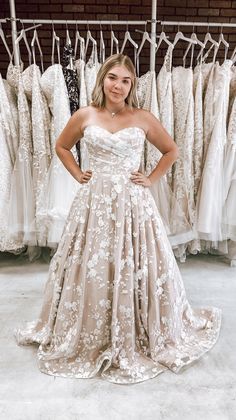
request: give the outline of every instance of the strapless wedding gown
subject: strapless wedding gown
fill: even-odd
[[[86,184],[80,185],[70,210],[59,246],[50,264],[49,275],[46,285],[41,313],[37,321],[30,323],[23,329],[18,329],[15,334],[19,344],[39,343],[38,357],[39,367],[41,371],[50,375],[79,378],[89,378],[99,374],[106,380],[117,383],[137,383],[154,377],[165,370],[169,369],[176,373],[184,366],[189,364],[200,357],[214,345],[219,334],[221,314],[220,309],[210,307],[193,310],[188,303],[182,279],[161,219],[149,188],[134,184],[130,179],[131,172],[139,169],[145,138],[145,132],[140,127],[128,127],[112,133],[104,128],[94,125],[88,125],[84,131],[84,140],[88,148],[89,166],[92,171],[92,179]]]

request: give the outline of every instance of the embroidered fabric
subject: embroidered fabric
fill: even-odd
[[[99,374],[108,381],[126,384],[141,382],[154,377],[168,369],[176,373],[184,366],[188,365],[210,350],[217,340],[220,328],[221,311],[216,308],[206,308],[192,309],[188,302],[182,279],[154,201],[149,189],[130,182],[130,173],[139,168],[146,134],[138,127],[129,127],[112,134],[103,128],[91,125],[86,127],[84,137],[89,151],[90,165],[93,175],[89,183],[81,185],[73,202],[59,246],[50,264],[49,275],[45,290],[42,309],[38,321],[28,324],[25,329],[18,329],[15,334],[18,344],[39,343],[38,358],[40,371],[51,375],[78,378],[89,378]]]
[[[44,181],[50,165],[51,160],[50,129],[51,117],[47,102],[40,85],[41,75],[40,69],[36,64],[32,64],[23,72],[23,80],[25,92],[30,100],[31,106],[32,135],[33,149],[33,153],[32,170],[34,190],[35,200],[35,218],[37,243],[39,246],[45,244],[44,230],[42,226],[41,222],[38,218],[39,206],[39,199]]]
[[[93,44],[91,55],[87,63],[86,63],[84,72],[85,76],[85,80],[87,95],[87,105],[90,105],[91,102],[92,92],[94,88],[98,71],[101,65],[98,61],[97,45]]]
[[[172,138],[174,138],[174,128],[173,105],[172,80],[172,75],[171,71],[172,67],[172,57],[173,47],[171,44],[168,48],[165,56],[163,65],[158,74],[157,79],[157,94],[158,102],[160,117],[160,121]],[[167,172],[166,177],[169,187],[173,189],[172,169],[171,167]]]
[[[222,234],[222,217],[223,195],[223,165],[224,149],[227,140],[226,131],[226,125],[229,99],[230,69],[232,65],[232,60],[227,60],[220,66],[218,62],[215,65],[210,76],[214,82],[212,82],[213,89],[212,94],[211,119],[208,127],[208,131],[205,146],[205,159],[199,191],[197,210],[197,226],[200,238],[203,239],[217,242],[223,239]],[[209,80],[208,86],[209,88],[210,78]]]
[[[77,77],[77,73],[76,69],[72,68],[74,69],[69,68],[70,62],[72,61],[74,67],[73,52],[73,48],[69,45],[65,45],[63,49],[63,54],[62,65],[63,73],[67,88],[70,106],[70,109],[71,115],[80,108],[80,95]],[[78,162],[80,165],[80,142],[77,142],[76,147]]]
[[[192,69],[181,67],[174,68],[172,73],[173,77],[173,95],[174,117],[174,128],[175,142],[177,143],[179,151],[179,157],[173,166],[173,190],[180,206],[191,226],[195,225],[194,224],[195,210],[193,189],[193,155],[194,133],[194,104],[192,87],[193,83],[193,76]]]
[[[5,96],[6,95],[5,99],[2,99],[2,104],[7,103],[6,108],[2,108],[2,112],[7,113],[7,123],[9,127],[11,134],[11,144],[8,145],[11,156],[11,157],[13,164],[15,163],[17,152],[19,145],[19,131],[18,126],[19,122],[18,121],[17,98],[15,90],[5,79],[2,79],[3,84],[4,88],[3,95]]]
[[[51,123],[51,140],[54,153],[50,166],[43,183],[41,192],[39,197],[38,206],[37,218],[42,227],[41,233],[42,239],[47,238],[45,245],[52,247],[56,247],[61,237],[62,232],[69,210],[78,187],[78,184],[65,168],[60,160],[55,153],[55,143],[61,132],[70,118],[70,109],[68,95],[61,64],[54,64],[47,69],[43,74],[40,81],[41,87],[47,99],[52,116]],[[76,151],[74,146],[71,152],[76,159]]]
[[[21,246],[21,244],[11,239],[8,234],[8,220],[10,192],[11,179],[15,158],[15,153],[14,146],[16,142],[17,136],[16,128],[12,116],[12,112],[8,96],[5,89],[6,85],[3,80],[0,73],[0,154],[1,158],[0,173],[0,251],[11,251],[18,250]]]
[[[17,102],[19,117],[19,145],[15,162],[12,174],[9,207],[9,217],[8,219],[9,233],[11,239],[23,245],[36,245],[35,218],[35,200],[33,184],[32,169],[32,157],[33,153],[32,140],[32,135],[31,118],[29,106],[24,88],[22,67],[14,65],[10,62],[7,72],[7,79],[9,84],[16,89],[17,97]]]
[[[231,239],[232,241],[236,241],[236,216],[235,212],[236,206],[236,95],[236,67],[231,68],[230,93],[230,98],[229,105],[230,113],[228,125],[227,136],[227,143],[225,147],[224,155],[223,170],[223,178],[224,182],[223,189],[223,212],[222,221],[223,237],[226,239]],[[236,260],[236,254],[234,251],[234,257]]]
[[[164,223],[171,245],[175,248],[180,244],[186,243],[194,237],[194,234],[190,225],[186,219],[185,215],[179,205],[166,181],[166,177],[162,177],[158,182],[150,187],[150,190],[156,203],[156,205]],[[157,99],[156,82],[156,73],[150,71],[138,79],[138,99],[143,108],[153,113],[156,118],[159,118],[159,112]],[[156,147],[146,140],[145,141],[145,172],[148,176],[152,172],[158,163],[162,155],[160,151]],[[181,249],[180,248],[176,255],[181,259],[183,255]]]

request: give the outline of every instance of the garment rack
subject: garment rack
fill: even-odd
[[[161,21],[159,20],[156,22],[162,26],[197,26],[216,27],[223,27],[221,28],[228,27],[235,27],[236,29],[236,23],[227,23],[221,22],[223,23],[217,22],[199,22],[173,21]]]
[[[15,0],[9,0],[11,18],[10,19],[11,23],[12,35],[12,40],[14,59],[16,65],[19,65],[20,62],[19,57],[19,52],[18,47],[15,43],[17,36],[17,27],[16,22],[19,21],[23,23],[44,24],[69,24],[100,25],[144,25],[146,26],[149,21],[151,24],[151,38],[153,42],[150,45],[150,70],[155,70],[155,52],[156,30],[156,16],[157,0],[152,0],[152,9],[151,20],[144,21],[128,20],[127,21],[123,20],[117,21],[119,20],[57,20],[49,19],[51,20],[43,19],[16,19]],[[0,22],[6,22],[6,19],[0,19]]]

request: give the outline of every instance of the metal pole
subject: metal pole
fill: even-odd
[[[155,52],[156,34],[156,23],[157,5],[157,0],[152,0],[152,10],[151,29],[151,38],[153,42],[153,46],[151,43],[150,50],[150,70],[153,71],[155,70]]]
[[[86,24],[97,25],[121,25],[146,25],[146,21],[139,20],[119,20],[121,21],[115,20],[65,20],[43,19],[18,19],[20,22],[25,23],[46,24],[69,24],[74,24],[74,25],[78,24],[88,25]],[[6,22],[6,19],[0,19],[0,21]],[[9,1],[13,1],[15,0],[11,0]]]
[[[224,27],[222,28],[231,27],[236,27],[236,23],[223,23],[217,22],[219,23],[213,22],[199,22],[173,21],[160,21],[159,23],[162,25],[166,26],[170,25],[177,26],[198,26],[217,27]]]
[[[20,63],[19,54],[19,50],[18,45],[15,44],[15,41],[17,37],[17,32],[16,17],[15,8],[15,4],[14,0],[9,0],[10,8],[11,19],[12,37],[12,42],[14,57],[14,61],[15,65],[19,65]]]

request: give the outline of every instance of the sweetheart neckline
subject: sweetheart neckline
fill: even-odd
[[[101,129],[105,131],[111,135],[113,135],[118,134],[118,133],[128,129],[135,128],[141,130],[144,134],[146,138],[146,134],[143,128],[136,126],[125,127],[121,129],[114,132],[112,132],[105,128],[95,124],[90,124],[88,125],[84,128],[84,132],[85,134],[85,130],[90,127],[96,127]]]

